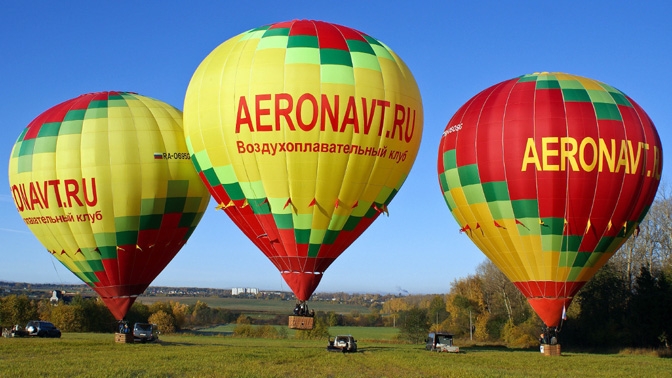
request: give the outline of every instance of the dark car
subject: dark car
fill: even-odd
[[[135,323],[133,330],[133,335],[135,342],[143,342],[141,343],[149,342],[153,342],[158,341],[158,332],[156,324],[144,323]]]
[[[61,331],[50,322],[44,321],[29,321],[25,328],[28,336],[48,337],[57,338],[61,338]]]

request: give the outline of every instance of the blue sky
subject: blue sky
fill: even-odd
[[[266,24],[295,19],[318,19],[358,29],[386,43],[405,61],[414,74],[422,95],[425,121],[423,138],[418,158],[404,186],[389,207],[390,217],[381,216],[327,271],[317,291],[447,293],[453,280],[470,275],[486,257],[462,234],[444,202],[438,183],[436,166],[439,138],[452,114],[476,93],[498,82],[524,74],[541,71],[561,71],[603,81],[623,91],[642,106],[656,125],[665,149],[672,140],[672,72],[669,65],[672,60],[672,2],[664,0],[640,2],[610,0],[553,2],[549,1],[343,1],[244,2],[170,1],[60,2],[11,2],[0,5],[0,111],[3,137],[0,141],[0,155],[8,159],[17,136],[36,116],[56,104],[84,93],[111,90],[133,91],[182,108],[185,90],[196,67],[216,46],[239,33]],[[254,287],[270,290],[289,290],[275,268],[212,202],[193,236],[177,256],[155,280],[153,285],[215,287]],[[6,168],[0,178],[0,237],[4,246],[0,252],[0,280],[23,282],[78,283],[78,279],[47,252],[25,226],[12,201]],[[669,183],[672,168],[666,164],[662,180]]]

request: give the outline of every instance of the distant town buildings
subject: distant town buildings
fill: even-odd
[[[297,299],[291,291],[260,290],[256,288],[235,288],[229,289],[215,288],[183,287],[149,286],[141,297],[157,297],[161,300],[179,300],[183,297],[210,298],[227,298],[233,296],[240,298],[255,298],[290,300]],[[62,300],[65,303],[78,296],[84,298],[100,298],[98,294],[85,284],[22,283],[4,281],[0,280],[0,298],[12,295],[25,295],[31,299],[46,299],[55,304]],[[347,304],[369,305],[376,304],[380,306],[387,300],[400,297],[403,295],[385,294],[368,294],[337,292],[320,292],[312,294],[310,300],[315,302],[326,301]]]
[[[231,290],[231,294],[235,296],[236,295],[242,295],[246,294],[257,295],[260,291],[256,288],[232,288]]]

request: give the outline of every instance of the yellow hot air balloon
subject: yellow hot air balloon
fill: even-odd
[[[386,208],[405,180],[416,157],[422,135],[423,115],[420,93],[412,74],[402,60],[382,42],[354,29],[321,21],[295,20],[265,26],[245,32],[224,42],[207,56],[193,75],[185,97],[185,133],[192,160],[206,185],[223,210],[249,238],[276,266],[299,300],[308,300],[327,268]]]
[[[184,141],[181,112],[167,103],[129,92],[100,92],[83,95],[54,106],[33,120],[19,137],[12,151],[9,166],[9,180],[16,207],[26,224],[48,251],[72,272],[96,291],[116,318],[122,320],[134,301],[171,260],[185,243],[202,217],[210,197],[194,170]]]

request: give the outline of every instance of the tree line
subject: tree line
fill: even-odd
[[[672,313],[672,201],[669,187],[663,183],[637,234],[631,237],[579,292],[567,311],[568,319],[562,323],[559,338],[564,346],[612,348],[669,348],[672,331],[672,324],[669,320]],[[454,281],[447,295],[405,297],[388,300],[383,307],[383,313],[397,314],[408,340],[420,340],[422,334],[430,330],[442,330],[454,333],[456,337],[483,341],[500,342],[509,346],[526,347],[537,346],[543,323],[528,304],[526,299],[504,275],[488,260],[477,267],[475,274]],[[405,332],[404,317],[413,319]]]
[[[61,302],[55,306],[47,299],[30,299],[25,295],[17,295],[13,294],[0,299],[0,326],[8,328],[14,325],[25,326],[28,321],[38,319],[52,322],[58,328],[63,332],[113,332],[118,329],[119,323],[112,315],[102,301],[97,298],[84,298],[76,295],[67,306]],[[215,324],[224,324],[234,322],[240,314],[226,309],[209,307],[205,302],[199,301],[192,305],[182,304],[176,301],[156,302],[148,306],[136,301],[130,308],[125,319],[131,325],[137,322],[157,324],[162,333],[172,333],[183,329],[209,326]]]

